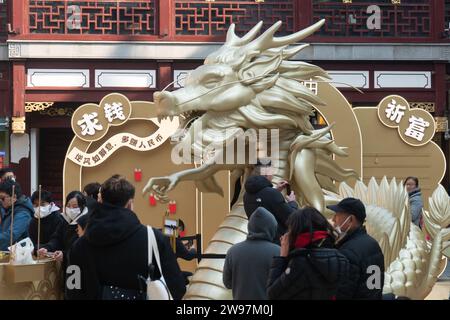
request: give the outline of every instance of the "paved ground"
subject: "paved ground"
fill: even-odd
[[[433,288],[432,292],[430,294],[426,299],[427,300],[438,300],[449,299],[450,293],[450,260],[447,264],[446,270],[444,272],[438,280]]]

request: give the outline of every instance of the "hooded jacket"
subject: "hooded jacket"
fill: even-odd
[[[352,232],[342,239],[337,245],[339,252],[345,256],[350,261],[350,276],[345,283],[340,286],[338,294],[338,299],[351,299],[378,300],[382,299],[382,292],[384,281],[384,256],[380,247],[377,241],[367,234],[366,229],[362,226]],[[376,274],[373,268],[375,266],[379,268],[379,288],[368,288],[368,278]]]
[[[266,285],[271,263],[273,257],[280,254],[280,247],[272,242],[277,230],[277,222],[273,215],[266,209],[259,207],[255,211],[250,217],[248,224],[248,235],[245,241],[234,245],[228,250],[225,261],[223,273],[223,282],[226,287],[232,290],[233,300],[267,300]]]
[[[274,257],[267,286],[267,291],[269,299],[274,300],[335,300],[340,283],[345,282],[349,275],[349,264],[347,259],[335,249],[331,248],[299,248],[291,251],[287,257]]]
[[[52,212],[47,216],[40,219],[41,221],[40,243],[46,244],[50,241],[52,236],[59,227],[62,222],[63,218],[62,219],[60,208],[55,205],[52,208]],[[38,227],[39,223],[38,219],[34,215],[30,222],[29,229],[29,235],[33,243],[35,248],[37,248],[38,232]]]
[[[259,207],[263,207],[273,214],[278,224],[276,234],[273,240],[275,243],[279,244],[279,238],[287,231],[286,222],[290,214],[298,208],[296,201],[287,202],[281,192],[274,188],[273,187],[271,182],[264,176],[250,176],[245,183],[244,207],[247,217],[250,217],[253,212]]]
[[[420,224],[422,215],[423,202],[422,198],[421,189],[417,188],[408,193],[409,197],[410,206],[410,210],[412,218],[412,222],[420,228]]]
[[[138,290],[145,290],[145,284],[138,278],[141,276],[146,279],[148,275],[148,242],[147,227],[141,224],[135,213],[128,209],[105,203],[98,203],[93,209],[85,230],[85,234],[75,242],[69,254],[69,263],[81,267],[81,289],[66,289],[66,298],[71,299],[96,300],[101,298],[101,291],[103,286],[115,286],[123,289]],[[158,230],[153,227],[159,251],[162,271],[168,287],[174,299],[181,299],[185,292],[185,282],[168,239]],[[155,277],[160,278],[160,272],[156,267]],[[154,266],[157,260],[153,259]]]
[[[13,239],[13,243],[14,243],[28,237],[28,230],[31,219],[34,213],[33,207],[29,198],[23,195],[17,199],[14,205]],[[10,245],[11,229],[11,218],[12,208],[10,207],[3,211],[2,212],[1,222],[0,245],[0,250],[6,251]]]

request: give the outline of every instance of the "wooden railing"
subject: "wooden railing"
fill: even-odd
[[[37,0],[9,0],[13,5],[14,26],[20,31],[9,37],[34,39],[131,40],[166,41],[223,41],[228,27],[232,23],[236,23],[236,32],[242,35],[259,21],[264,20],[264,30],[280,19],[283,23],[277,35],[285,35],[301,29],[322,18],[326,18],[326,25],[307,41],[328,42],[439,42],[447,40],[446,30],[450,22],[450,0],[401,0],[401,4],[393,4],[393,0],[354,0],[350,3],[346,3],[342,0],[327,1],[321,0],[266,0],[262,1],[248,0],[216,0],[212,2],[201,0],[105,0],[101,1]],[[0,5],[0,34],[4,28]]]

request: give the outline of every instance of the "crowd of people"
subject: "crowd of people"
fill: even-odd
[[[226,256],[223,274],[223,284],[232,291],[234,299],[317,299],[324,300],[347,299],[382,299],[382,290],[384,279],[384,257],[380,246],[366,231],[364,224],[366,217],[365,206],[359,199],[345,198],[336,205],[327,206],[335,213],[330,223],[318,210],[308,206],[298,209],[292,190],[285,198],[282,194],[282,190],[287,187],[286,181],[281,183],[276,188],[272,187],[270,170],[260,167],[255,168],[254,175],[248,178],[245,185],[244,208],[249,219],[248,228],[248,236],[246,240],[231,247]],[[369,278],[375,274],[371,271],[375,266],[378,277],[372,286]]]
[[[335,214],[329,221],[316,209],[306,206],[300,208],[285,181],[273,188],[270,170],[259,164],[245,183],[244,206],[248,219],[248,235],[246,240],[232,246],[227,252],[223,270],[223,285],[232,290],[233,299],[240,300],[295,299],[382,299],[385,267],[383,253],[377,241],[367,234],[365,227],[366,213],[364,204],[358,199],[348,198],[327,207]],[[81,271],[81,283],[79,287],[69,288],[63,280],[65,299],[146,299],[145,278],[157,279],[163,276],[173,299],[181,299],[185,293],[190,273],[181,271],[176,258],[191,260],[198,256],[194,247],[188,249],[178,238],[174,252],[167,237],[159,229],[153,228],[161,262],[160,270],[152,254],[153,261],[148,261],[149,240],[147,226],[143,225],[134,211],[135,187],[121,175],[115,175],[101,183],[90,183],[81,191],[75,190],[68,193],[62,209],[56,205],[51,193],[45,190],[33,193],[30,198],[23,194],[12,169],[1,169],[0,174],[1,226],[0,241],[0,250],[6,251],[11,244],[28,237],[33,241],[38,256],[52,258],[62,263],[64,271],[70,265],[77,265]],[[412,222],[421,227],[421,200],[418,178],[408,177],[404,184],[410,195]],[[11,233],[11,214],[14,205],[14,225]]]

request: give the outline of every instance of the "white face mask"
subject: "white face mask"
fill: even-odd
[[[81,213],[81,212],[80,208],[70,208],[66,207],[65,209],[65,213],[71,220],[75,220]]]
[[[39,207],[34,208],[35,214],[33,215],[37,218],[39,218],[39,214],[40,214],[40,218],[44,218],[51,214],[52,204],[50,204],[46,206],[41,206],[39,211]]]
[[[352,216],[348,216],[344,221],[343,223],[335,227],[335,229],[338,234],[338,241],[344,238],[347,234],[351,226],[350,226],[346,229],[348,230],[342,231],[342,227],[351,217]]]

